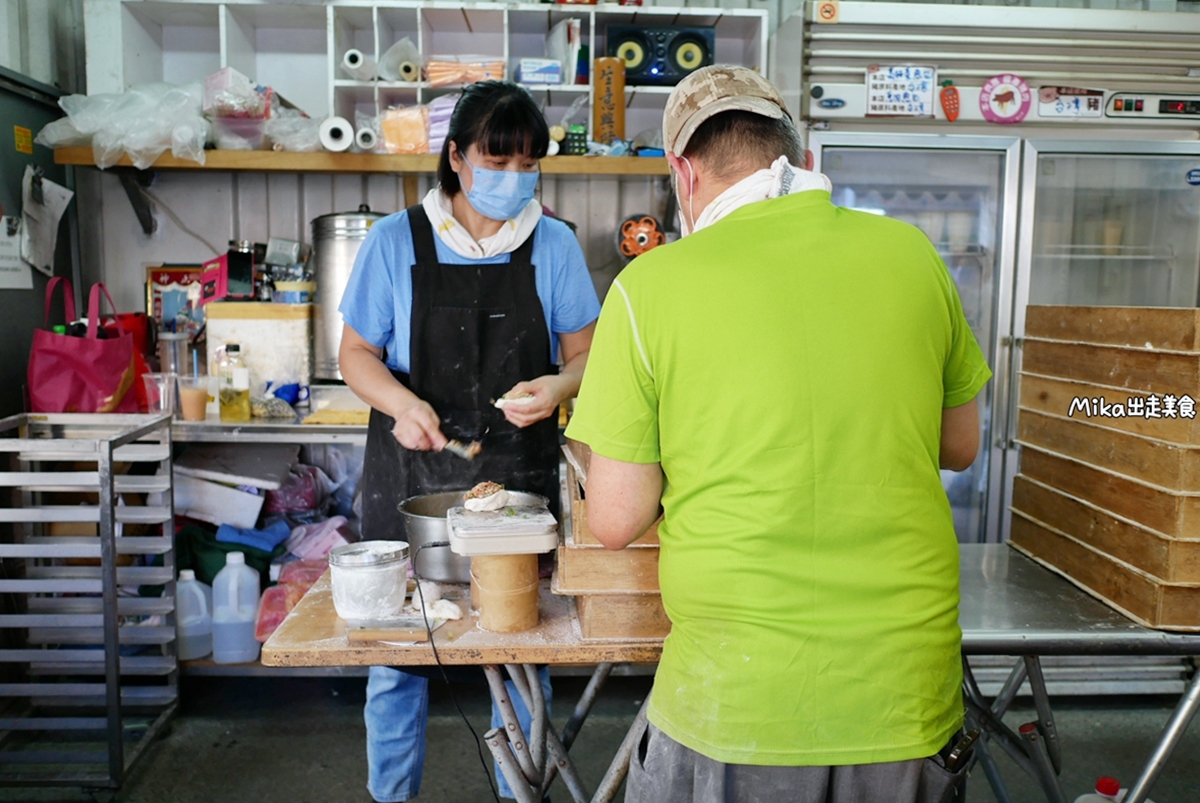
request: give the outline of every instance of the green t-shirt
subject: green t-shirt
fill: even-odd
[[[969,402],[991,377],[947,270],[922,232],[899,221],[834,207],[827,192],[810,191],[745,206],[712,226],[640,257],[621,274],[606,297],[568,436],[617,461],[662,464],[667,483],[659,572],[664,605],[673,625],[657,672],[649,720],[677,741],[720,762],[765,765],[836,765],[898,761],[931,755],[943,746],[962,721],[957,541],[938,466],[941,410]]]

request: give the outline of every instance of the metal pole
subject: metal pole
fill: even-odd
[[[532,700],[525,703],[531,714],[530,749],[538,779],[543,778],[546,764],[547,736],[549,714],[546,707],[546,703],[537,668],[531,664],[524,664],[523,668]]]
[[[1037,769],[1037,774],[1048,800],[1052,803],[1066,803],[1066,799],[1048,756],[1041,746],[1041,739],[1039,735],[1038,724],[1033,721],[1020,726],[1019,731],[1021,736],[1029,746],[1029,751],[1034,764]]]
[[[1002,717],[1007,711],[1027,676],[1026,664],[1023,659],[1017,661],[1001,689],[991,704],[991,711],[998,716]]]
[[[562,737],[562,743],[567,749],[571,747],[590,711],[601,689],[614,668],[615,663],[607,662],[597,665],[582,695],[564,729]]]
[[[1031,690],[1038,715],[1038,728],[1045,742],[1048,754],[1056,775],[1062,772],[1060,745],[1039,659],[1036,655],[1026,655],[1023,661],[1028,673]]]
[[[597,665],[582,695],[564,729],[561,741],[565,751],[569,751],[583,724],[589,715],[600,690],[614,668],[615,664],[607,662]],[[542,785],[543,796],[545,795],[558,771],[557,765],[548,761]],[[551,726],[550,733],[554,732]]]
[[[485,732],[484,739],[500,770],[510,787],[518,803],[539,803],[529,783],[525,780],[521,770],[509,749],[504,730],[497,727]]]
[[[546,757],[545,732],[547,720],[544,697],[536,670],[532,665],[516,664],[506,664],[505,667],[518,694],[530,715],[531,721],[529,747],[531,758],[539,778],[543,777]],[[530,688],[537,687],[537,695],[536,700]],[[528,681],[527,680],[527,670],[533,670]]]
[[[488,665],[484,667],[493,700],[501,714],[508,740],[520,768],[526,779],[524,786],[537,782],[540,778],[535,772],[525,737],[498,666]]]
[[[109,781],[113,787],[120,787],[124,775],[123,729],[121,702],[119,626],[118,613],[117,554],[115,539],[115,503],[112,449],[111,441],[98,441],[97,467],[99,478],[99,529],[101,552],[102,600],[104,614],[103,626]]]
[[[610,803],[627,774],[631,758],[637,742],[646,726],[647,714],[650,697],[648,695],[620,746],[617,753],[605,774],[595,794],[592,799],[591,803]]]
[[[552,728],[547,731],[547,747],[551,760],[549,766],[557,768],[575,803],[588,803],[589,798],[582,781],[568,756],[567,751]],[[547,779],[543,783],[539,791],[544,799],[553,776],[547,770]]]
[[[1143,803],[1196,712],[1200,707],[1200,670],[1196,670],[1184,695],[1177,706],[1145,768],[1125,799],[1126,803]]]
[[[985,737],[980,739],[975,747],[976,755],[983,769],[986,778],[998,803],[1012,803],[1006,786],[1000,773]]]

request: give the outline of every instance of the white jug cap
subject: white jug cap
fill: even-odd
[[[244,553],[235,551],[227,554],[226,559],[226,565],[245,565],[245,558]]]
[[[194,570],[188,569],[182,569],[179,573],[179,581],[194,581],[195,577]]]

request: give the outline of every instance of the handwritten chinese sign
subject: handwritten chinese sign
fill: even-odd
[[[934,98],[937,87],[936,68],[929,66],[895,65],[874,65],[868,68],[866,79],[867,97],[866,116],[911,117],[934,117]]]

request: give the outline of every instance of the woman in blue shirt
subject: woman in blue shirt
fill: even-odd
[[[454,111],[438,168],[438,184],[420,204],[375,223],[361,249],[339,307],[345,323],[338,363],[346,383],[371,406],[363,481],[363,534],[370,539],[402,539],[405,535],[397,504],[409,496],[467,488],[484,479],[547,496],[556,510],[558,497],[557,409],[578,391],[600,307],[579,244],[565,223],[544,216],[534,193],[550,136],[544,119],[528,92],[512,83],[492,81],[466,87]],[[369,791],[379,803],[407,800],[418,793],[427,713],[427,679],[399,670],[372,666],[365,713],[368,735]],[[442,450],[449,440],[483,440],[483,453],[469,462]],[[528,402],[497,410],[491,402],[503,396],[531,396]],[[548,677],[543,669],[543,686],[549,695]]]

